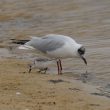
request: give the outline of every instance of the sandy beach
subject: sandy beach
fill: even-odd
[[[49,74],[41,74],[37,72],[33,71],[33,72],[29,74],[28,71],[27,65],[29,62],[13,59],[4,59],[0,60],[0,109],[5,110],[54,110],[110,110],[110,99],[105,97],[98,96],[91,94],[97,91],[97,88],[91,86],[83,83],[72,78],[73,79],[63,76],[65,75]]]

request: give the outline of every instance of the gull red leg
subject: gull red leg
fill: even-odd
[[[62,64],[60,59],[59,58],[59,62],[61,70],[62,70]]]
[[[60,74],[62,74],[62,66],[60,58],[58,61],[59,62]]]
[[[59,66],[59,73],[62,74],[62,69],[61,60],[59,58],[58,62]]]
[[[60,72],[59,61],[57,61],[57,62],[58,74],[59,76]]]

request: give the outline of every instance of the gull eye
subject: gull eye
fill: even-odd
[[[85,53],[85,49],[86,48],[82,47],[78,49],[78,53],[81,55],[84,55]]]

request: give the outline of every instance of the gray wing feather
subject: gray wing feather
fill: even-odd
[[[26,44],[29,45],[39,50],[44,53],[46,53],[48,51],[52,51],[57,49],[61,47],[65,44],[64,40],[62,40],[62,39],[58,37],[51,36],[47,37],[49,36],[45,37],[39,38],[38,37],[34,38]]]

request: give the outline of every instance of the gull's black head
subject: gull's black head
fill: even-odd
[[[87,62],[85,58],[84,59],[85,49],[83,46],[78,49],[78,53],[79,55],[86,65],[87,65]]]
[[[78,50],[79,55],[84,55],[85,53],[85,48],[84,47],[80,47]]]

